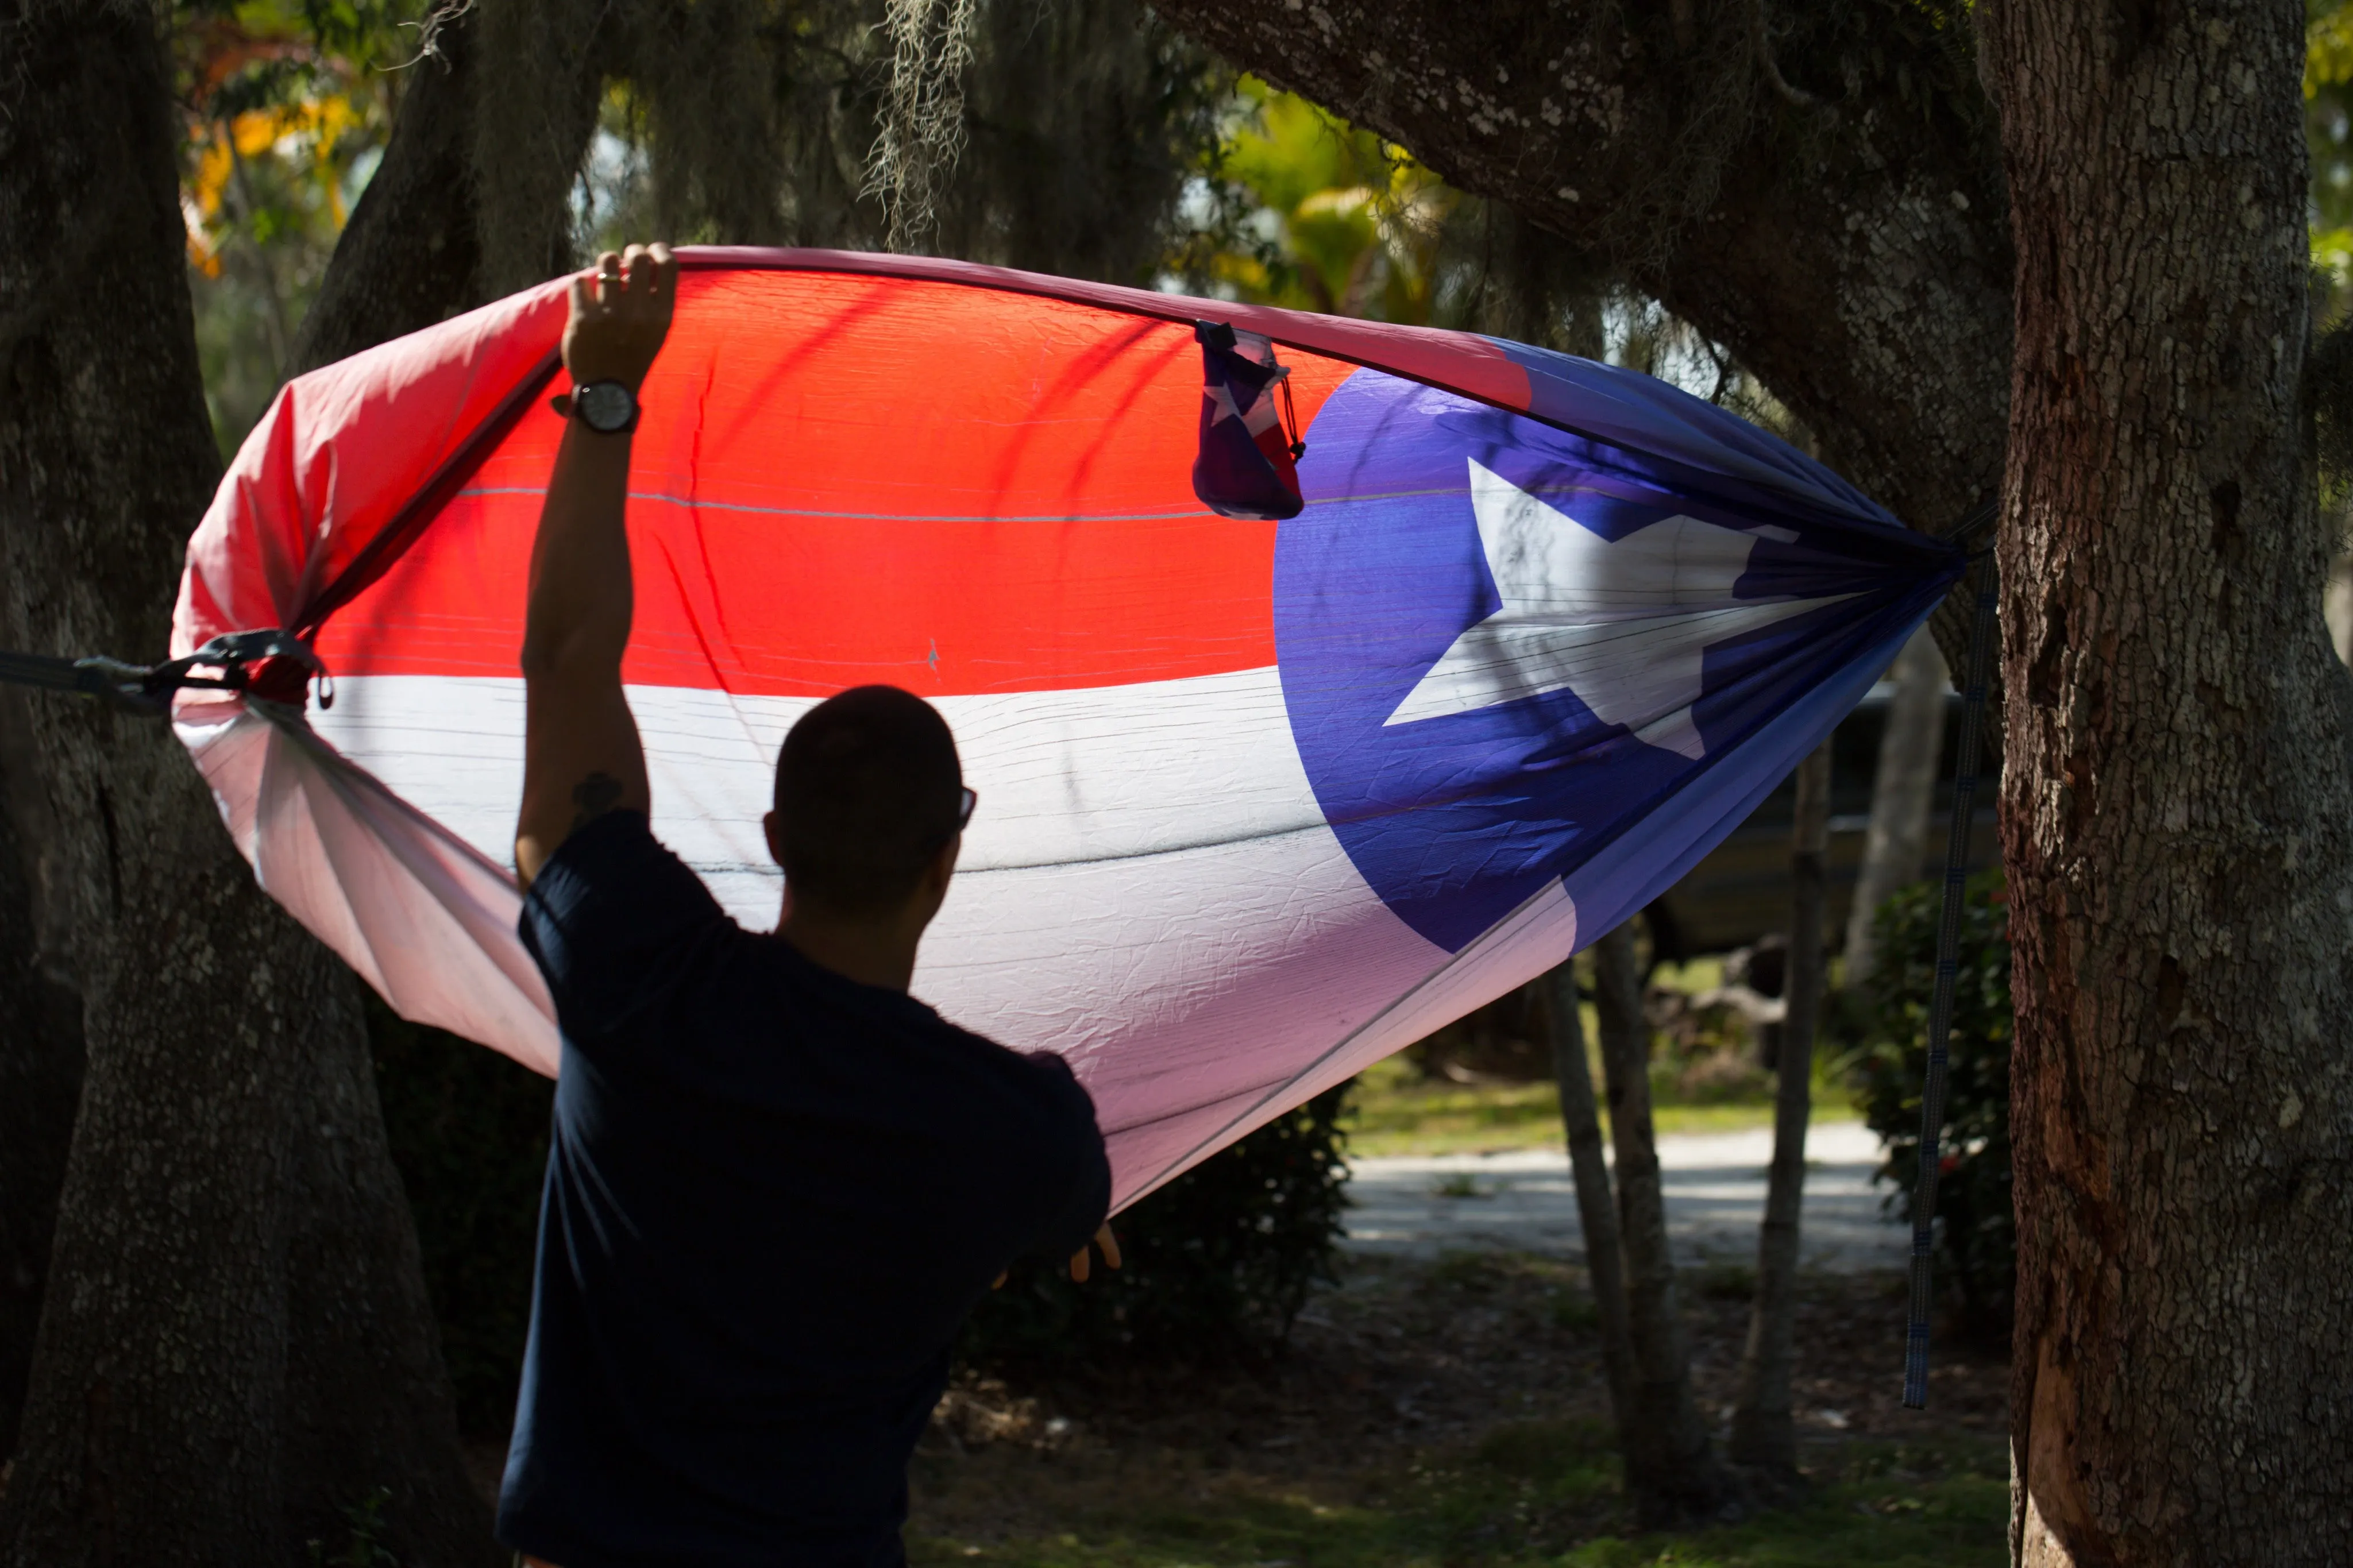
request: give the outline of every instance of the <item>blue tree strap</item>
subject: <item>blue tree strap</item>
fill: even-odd
[[[1959,935],[1981,740],[1982,720],[1996,616],[1996,592],[1990,550],[1975,556],[1971,577],[1977,605],[1967,653],[1967,670],[1930,1013],[1928,1019],[1917,1172],[1912,1207],[1913,1232],[1903,1404],[1907,1409],[1926,1408],[1931,1314],[1933,1301],[1932,1253],[1942,1133],[1947,1092],[1948,1047],[1956,999]]]

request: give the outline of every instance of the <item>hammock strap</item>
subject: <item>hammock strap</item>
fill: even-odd
[[[1947,1091],[1948,1047],[1957,991],[1958,944],[1997,598],[1990,549],[1974,556],[1971,577],[1977,598],[1968,649],[1966,679],[1931,1005],[1928,1021],[1916,1180],[1912,1206],[1913,1233],[1903,1404],[1907,1409],[1926,1408],[1932,1297],[1931,1264],[1942,1133]],[[1983,521],[1974,518],[1963,529],[1973,533]]]
[[[252,694],[275,700],[299,702],[311,676],[321,679],[321,707],[332,706],[332,689],[324,667],[308,645],[281,629],[271,628],[216,637],[189,656],[143,667],[101,656],[78,658],[0,651],[0,682],[95,697],[123,711],[144,717],[166,717],[174,692],[183,689],[214,689]]]

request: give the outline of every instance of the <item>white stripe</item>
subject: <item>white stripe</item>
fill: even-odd
[[[1323,818],[1291,739],[1277,670],[1267,668],[1204,677],[1067,691],[944,696],[933,700],[955,733],[967,781],[982,796],[961,860],[968,871],[1115,859],[1246,840],[1321,826]],[[375,677],[340,681],[335,708],[313,716],[317,732],[400,795],[494,858],[509,863],[522,774],[522,689],[519,678]],[[786,730],[817,699],[747,696],[673,687],[631,686],[627,692],[647,751],[658,833],[705,876],[728,880],[721,900],[747,925],[773,924],[778,890],[759,824],[769,802],[775,757]]]
[[[1087,1083],[1112,1142],[1121,1203],[1235,1136],[1565,956],[1574,941],[1576,912],[1555,883],[1458,959],[1413,932],[1367,887],[1319,812],[1291,739],[1276,671],[1262,669],[1114,689],[939,699],[982,802],[951,897],[924,942],[914,989],[950,1017],[1016,1047],[1061,1052]],[[781,891],[759,827],[783,731],[813,702],[664,688],[632,688],[628,695],[648,750],[659,835],[696,868],[729,912],[754,930],[773,924]],[[493,858],[508,860],[521,780],[522,697],[515,679],[370,677],[347,679],[318,731],[401,796]],[[411,1016],[457,1018],[480,1006],[417,994],[412,980]],[[330,939],[367,957],[365,935],[337,929]]]

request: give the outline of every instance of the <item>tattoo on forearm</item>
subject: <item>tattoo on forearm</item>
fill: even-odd
[[[575,832],[617,805],[625,792],[623,784],[610,774],[598,770],[589,774],[575,786],[572,793],[577,811],[572,826]]]

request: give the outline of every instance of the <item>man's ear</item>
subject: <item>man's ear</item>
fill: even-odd
[[[776,813],[773,809],[764,814],[762,820],[765,837],[771,857],[781,868],[782,863],[779,820]]]
[[[923,885],[927,891],[935,889],[939,898],[944,899],[960,854],[961,834],[954,837],[935,854],[926,869]]]
[[[944,903],[952,878],[961,842],[959,835],[931,858],[901,910],[900,919],[913,918],[916,932],[927,927]]]

